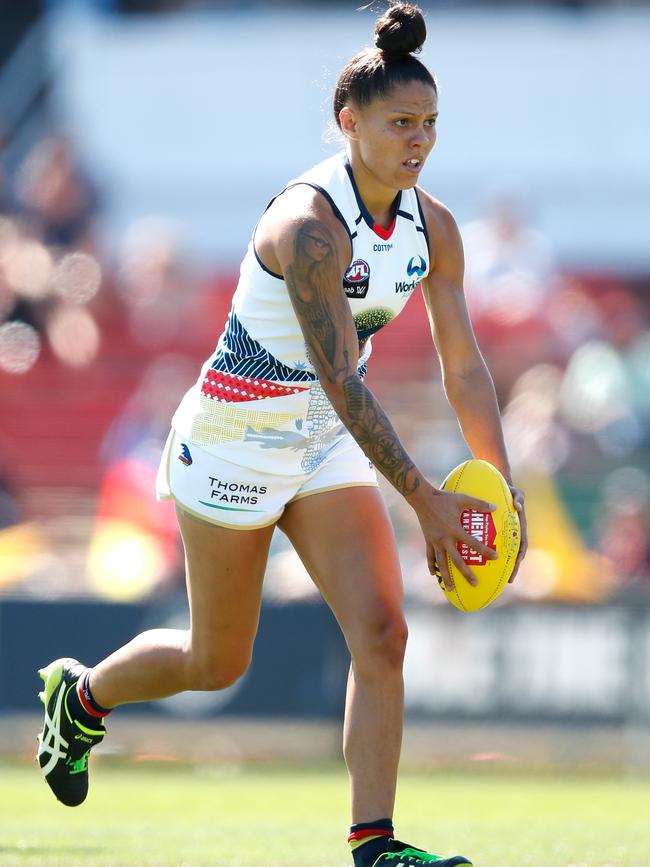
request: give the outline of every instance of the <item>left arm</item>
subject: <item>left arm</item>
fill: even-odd
[[[475,339],[463,291],[464,259],[461,237],[454,219],[446,208],[419,190],[430,240],[431,270],[422,287],[434,342],[440,358],[445,393],[457,417],[464,438],[474,457],[488,461],[498,468],[511,488],[522,526],[520,551],[511,580],[513,580],[527,547],[525,512],[523,506],[523,493],[514,487],[502,430],[500,414],[492,378]]]

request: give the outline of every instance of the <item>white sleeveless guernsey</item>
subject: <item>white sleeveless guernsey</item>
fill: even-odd
[[[214,353],[203,366],[199,379],[184,397],[171,422],[180,437],[232,463],[270,473],[289,475],[311,473],[350,436],[327,399],[307,354],[305,342],[283,278],[266,268],[257,255],[253,236],[242,264],[229,318]],[[320,191],[350,235],[353,254],[343,282],[360,341],[359,374],[364,376],[371,351],[371,335],[396,317],[429,269],[429,254],[425,224],[416,189],[401,191],[396,198],[394,222],[388,230],[376,225],[360,197],[345,153],[316,165],[284,189],[304,183]]]

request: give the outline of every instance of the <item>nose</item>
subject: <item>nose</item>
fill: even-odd
[[[415,128],[410,144],[422,147],[427,147],[431,142],[435,140],[435,128],[430,127],[419,126]]]

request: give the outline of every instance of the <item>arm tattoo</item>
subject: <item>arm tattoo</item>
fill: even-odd
[[[331,303],[332,287],[340,285],[342,273],[334,237],[325,225],[315,220],[308,220],[298,229],[294,244],[294,260],[286,269],[285,280],[297,317],[301,324],[310,356],[318,372],[330,382],[335,383],[339,377],[349,372],[350,360],[344,345],[344,324],[343,317],[346,311]]]
[[[356,374],[347,377],[343,384],[343,388],[347,417],[342,419],[366,454],[398,492],[406,496],[413,493],[420,485],[419,475],[415,465],[407,454],[389,420],[369,390]]]
[[[345,346],[346,321],[350,314],[347,304],[337,302],[332,289],[340,289],[343,270],[340,266],[336,242],[328,227],[316,220],[307,220],[299,228],[295,236],[293,261],[285,270],[285,282],[306,341],[309,354],[321,380],[327,383],[342,385],[344,408],[338,415],[372,462],[402,495],[410,495],[420,486],[419,473],[406,452],[386,415],[359,377]]]

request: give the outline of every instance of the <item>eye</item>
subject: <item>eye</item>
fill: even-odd
[[[434,118],[430,118],[425,121],[425,124],[431,127],[435,126],[437,119],[436,117],[432,117]]]
[[[404,118],[401,118],[397,120],[396,119],[395,124],[398,126],[403,127],[407,126],[408,122],[408,120]]]

